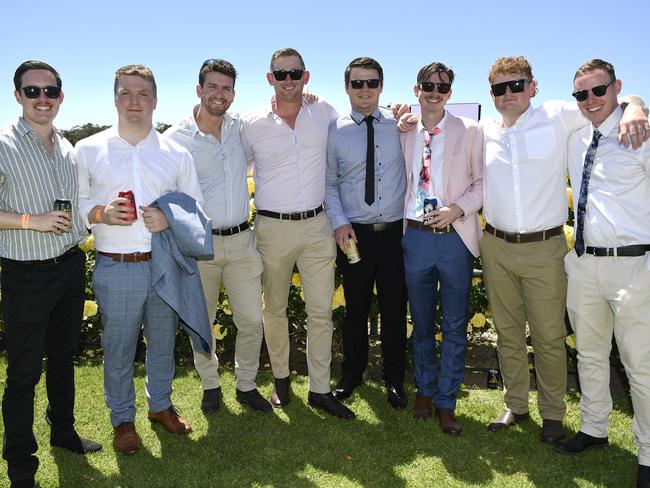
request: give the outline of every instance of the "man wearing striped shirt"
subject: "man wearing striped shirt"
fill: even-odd
[[[34,389],[40,378],[43,351],[47,354],[46,383],[49,404],[47,417],[51,425],[50,444],[79,454],[101,450],[101,445],[78,436],[74,428],[74,372],[73,357],[77,350],[85,295],[85,257],[76,244],[87,235],[80,214],[75,210],[70,215],[63,211],[52,211],[54,201],[61,198],[71,200],[73,209],[77,208],[78,198],[77,173],[70,145],[52,125],[63,99],[61,78],[53,67],[40,61],[26,61],[19,66],[14,75],[15,97],[24,112],[16,123],[0,130],[0,249],[2,305],[8,359],[7,376],[2,405],[4,432],[3,456],[7,463],[11,487],[34,486],[34,478],[39,462],[35,454],[38,447],[33,432]]]

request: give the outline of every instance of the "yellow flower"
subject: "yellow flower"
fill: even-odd
[[[435,339],[437,342],[441,342],[442,340],[442,333],[440,332],[435,334]]]
[[[91,317],[97,314],[98,308],[98,307],[95,301],[89,300],[85,300],[83,313],[84,317]]]
[[[335,290],[335,291],[333,295],[332,304],[332,310],[336,310],[338,308],[342,306],[345,306],[345,300],[344,293],[342,285]]]
[[[468,323],[467,325],[466,332],[468,333],[472,332],[473,328],[471,323]]]
[[[479,312],[476,312],[472,318],[471,317],[470,323],[473,327],[480,328],[484,327],[486,324],[486,318],[484,314]]]
[[[482,277],[478,276],[479,277],[473,277],[472,281],[472,285],[474,286],[478,286],[482,281]]]
[[[413,330],[413,326],[412,322],[409,321],[408,323],[407,321],[406,334],[407,339],[411,337]]]
[[[575,244],[575,238],[574,229],[573,227],[566,224],[564,224],[563,228],[568,250],[570,250],[574,248]]]
[[[226,299],[225,298],[221,305],[222,311],[227,315],[232,315],[232,310],[228,300]]]
[[[301,279],[299,273],[293,273],[292,275],[291,282],[294,286],[299,287],[301,287]]]
[[[573,349],[576,349],[576,339],[575,334],[571,334],[566,337],[565,341],[568,346]]]
[[[222,340],[227,336],[228,332],[228,330],[222,327],[220,324],[217,323],[213,325],[212,329],[212,333],[214,337],[218,340]]]
[[[569,208],[573,208],[573,194],[572,189],[571,187],[567,187],[566,190],[568,202],[568,206]]]
[[[252,197],[249,201],[249,204],[251,211],[255,211],[256,208],[254,203],[254,199]]]
[[[85,253],[88,253],[89,251],[94,249],[94,237],[91,233],[82,243],[79,244],[79,248]]]
[[[248,192],[252,195],[255,191],[255,186],[253,177],[249,176],[247,179]]]
[[[486,225],[486,221],[483,216],[482,212],[479,212],[478,214],[480,222],[481,228],[481,229],[485,229]]]

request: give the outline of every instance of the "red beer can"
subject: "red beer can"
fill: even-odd
[[[132,209],[131,212],[132,216],[123,218],[124,221],[129,221],[129,222],[137,220],[137,213],[135,204],[135,200],[133,191],[130,190],[126,191],[121,191],[118,193],[118,197],[125,198],[129,200],[129,202],[122,205]]]

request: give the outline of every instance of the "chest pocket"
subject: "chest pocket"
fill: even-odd
[[[530,130],[523,133],[523,138],[525,142],[527,156],[531,159],[544,159],[548,158],[557,150],[556,145],[557,143],[554,128],[550,125],[545,126]]]

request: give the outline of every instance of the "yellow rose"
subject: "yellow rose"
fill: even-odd
[[[249,201],[249,204],[251,211],[255,211],[256,208],[254,203],[254,199],[252,197]]]
[[[473,328],[471,323],[468,323],[467,325],[466,332],[468,333],[472,332]]]
[[[95,301],[89,300],[85,300],[83,313],[84,317],[91,317],[97,314],[98,308],[98,307]]]
[[[247,177],[247,181],[248,191],[251,196],[255,191],[255,186],[253,177]]]
[[[441,342],[442,340],[442,333],[440,332],[435,334],[435,339],[437,342]]]
[[[82,243],[79,244],[79,248],[85,253],[88,253],[89,251],[94,249],[94,237],[91,233]]]
[[[479,212],[478,214],[480,222],[481,228],[481,229],[485,229],[486,225],[486,221],[483,216],[482,212]]]
[[[568,346],[573,349],[576,349],[576,339],[575,334],[571,334],[566,337],[565,341]]]
[[[332,310],[336,310],[338,308],[342,306],[345,306],[345,300],[344,293],[342,285],[335,290],[335,291],[333,295],[332,304]]]
[[[573,207],[573,196],[572,189],[571,187],[567,187],[566,190],[568,202],[568,207],[572,209]]]
[[[476,312],[470,321],[470,323],[473,327],[477,328],[481,328],[485,326],[486,324],[486,318],[484,314],[479,312]]]
[[[301,287],[301,279],[299,273],[293,273],[292,275],[291,282],[294,286],[299,287]]]
[[[563,228],[568,250],[570,250],[574,248],[575,244],[575,238],[574,229],[573,227],[566,224],[564,224]]]
[[[232,310],[228,300],[226,299],[225,298],[221,305],[222,311],[227,315],[232,315]]]
[[[218,340],[222,340],[227,336],[228,332],[228,330],[222,327],[220,324],[217,323],[213,325],[212,329],[212,333],[214,337]]]

